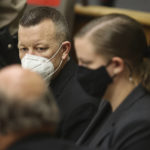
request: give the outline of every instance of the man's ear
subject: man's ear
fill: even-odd
[[[112,77],[117,75],[121,73],[122,72],[123,72],[125,65],[124,64],[124,60],[122,58],[118,57],[113,57],[110,64],[108,65],[107,70],[110,76]]]
[[[71,43],[69,41],[65,41],[64,43],[63,41],[62,47],[63,55],[62,56],[62,60],[64,60],[68,57],[71,47]]]

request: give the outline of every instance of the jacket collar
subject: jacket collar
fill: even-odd
[[[97,127],[99,127],[104,120],[104,116],[105,117],[111,113],[111,107],[109,103],[103,100],[102,100],[99,106],[98,110],[96,114],[86,129],[81,136],[77,141],[76,144],[79,145],[84,144],[88,144],[88,141],[90,141],[89,137],[91,137],[91,139],[93,138],[93,134],[95,134],[96,129],[97,131]]]
[[[140,83],[127,97],[120,105],[116,110],[115,112],[111,113],[108,114],[107,121],[105,123],[102,121],[102,124],[101,121],[103,118],[104,115],[106,118],[106,109],[108,113],[110,111],[112,110],[108,108],[108,104],[103,105],[103,107],[100,107],[96,115],[93,119],[88,127],[81,138],[78,140],[78,144],[80,144],[87,140],[85,139],[88,138],[89,138],[88,135],[93,132],[95,127],[97,128],[97,131],[93,137],[89,145],[95,147],[95,146],[100,144],[100,143],[105,137],[112,129],[112,128],[125,110],[129,109],[136,101],[145,95],[146,91],[142,86]]]
[[[126,98],[120,105],[116,110],[114,113],[117,113],[125,110],[132,106],[136,101],[142,97],[143,97],[146,92],[146,91],[140,83],[134,90],[133,88],[133,90]]]
[[[90,147],[91,146],[99,145],[101,141],[105,138],[106,135],[110,132],[117,122],[117,120],[121,117],[123,112],[128,109],[138,100],[145,95],[146,91],[142,86],[140,83],[127,97],[113,113],[111,113],[107,119],[107,120],[103,125],[101,129],[97,132],[97,134],[94,138],[94,140],[90,143]]]

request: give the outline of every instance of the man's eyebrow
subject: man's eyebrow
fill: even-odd
[[[49,44],[48,43],[38,42],[34,44],[35,46],[40,45],[49,46]]]
[[[17,46],[19,47],[20,46],[24,46],[24,44],[20,43],[19,42]]]

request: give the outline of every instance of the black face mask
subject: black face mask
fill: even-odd
[[[105,67],[103,66],[95,70],[87,69],[89,68],[81,67],[79,66],[78,70],[77,71],[77,78],[82,88],[90,95],[97,98],[102,98],[106,90],[108,85],[112,82],[112,78],[109,75]]]

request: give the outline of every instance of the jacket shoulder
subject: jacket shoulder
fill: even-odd
[[[120,150],[124,149],[133,150],[133,149],[140,150],[143,148],[145,150],[150,147],[150,116],[149,118],[150,110],[150,96],[149,94],[145,94],[144,96],[137,101],[128,109],[123,112],[121,116],[116,122],[117,123],[112,125],[114,125],[111,135],[113,135],[113,137],[111,139],[112,148],[114,144],[115,146],[113,147],[117,147]]]

